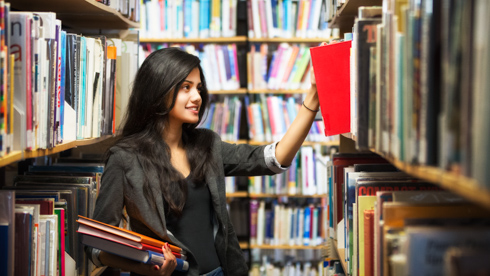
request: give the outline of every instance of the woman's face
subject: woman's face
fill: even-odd
[[[200,94],[202,85],[201,83],[200,72],[198,68],[194,68],[186,78],[179,89],[174,106],[169,113],[169,120],[171,124],[182,124],[186,123],[193,124],[197,123],[199,119],[199,111],[201,106],[202,100]]]

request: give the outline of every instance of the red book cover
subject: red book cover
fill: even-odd
[[[350,132],[350,57],[351,41],[342,42],[310,48],[311,59],[313,64],[321,111],[325,128],[325,135],[330,136]]]

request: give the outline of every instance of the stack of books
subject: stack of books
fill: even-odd
[[[162,246],[166,243],[141,234],[122,228],[103,223],[80,215],[78,221],[78,231],[81,235],[81,243],[101,250],[113,254],[132,260],[149,264],[162,265],[164,261],[164,256],[162,250]],[[174,245],[168,244],[176,258],[177,262],[176,270],[181,271],[187,271],[189,266],[183,249]]]

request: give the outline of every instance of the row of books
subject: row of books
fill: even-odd
[[[296,117],[299,110],[302,104],[303,95],[274,95],[266,96],[264,93],[254,96],[251,103],[247,96],[245,97],[249,134],[251,140],[260,142],[269,141],[279,141],[284,135]],[[314,121],[307,136],[306,141],[318,142],[327,140],[324,134],[324,126],[321,121]]]
[[[274,200],[270,202],[263,200],[252,199],[250,202],[250,245],[261,245],[318,246],[325,242],[327,237],[326,218],[327,215],[326,208],[320,204],[310,204],[307,206],[297,206],[281,204]]]
[[[248,192],[251,194],[265,194],[288,195],[327,195],[327,180],[326,169],[327,163],[330,159],[330,156],[323,153],[325,147],[318,145],[313,146],[302,146],[297,154],[294,158],[292,163],[287,171],[283,173],[271,176],[257,176],[249,177]]]
[[[2,242],[1,247],[2,253],[7,253],[2,258],[0,267],[2,275],[23,275],[62,275],[57,272],[64,269],[65,262],[65,256],[59,253],[64,252],[64,235],[59,234],[64,232],[65,214],[64,212],[66,207],[61,204],[55,204],[54,199],[44,200],[26,197],[22,194],[17,196],[14,191],[0,191],[0,199],[4,208],[2,211],[2,222],[0,225],[2,236]]]
[[[490,240],[488,223],[490,219],[488,211],[467,201],[459,196],[443,190],[438,186],[416,179],[400,171],[373,154],[350,154],[345,153],[334,155],[333,160],[328,169],[333,178],[327,205],[335,212],[329,214],[329,236],[337,241],[339,248],[345,248],[345,255],[340,257],[348,264],[346,274],[355,275],[398,275],[402,272],[412,275],[429,272],[434,275],[458,275],[457,270],[445,271],[444,257],[454,248],[475,250],[484,256],[490,254],[487,246]]]
[[[140,29],[142,38],[198,38],[221,37],[232,37],[236,36],[237,20],[237,8],[238,0],[183,0],[169,1],[147,0],[142,2],[141,11],[141,24]]]
[[[169,44],[165,43],[156,47],[149,43],[147,43],[140,46],[146,57],[153,51],[157,49],[169,47],[178,47],[200,58],[201,62],[201,66],[206,79],[207,88],[211,91],[228,90],[236,90],[240,88],[240,75],[237,54],[237,48],[236,44],[223,45],[221,44],[208,44],[199,46],[176,44]]]
[[[247,95],[239,96],[217,96],[212,98],[207,114],[200,127],[211,129],[219,134],[223,140],[233,142],[241,139],[245,139],[257,142],[266,142],[279,141],[294,120],[301,105],[300,95],[279,96],[266,96],[262,94],[255,97]],[[334,139],[333,137],[325,138],[324,133],[324,124],[320,121],[314,121],[307,137],[306,141],[320,142]],[[257,98],[257,101],[250,102],[250,97]],[[248,125],[248,131],[244,128],[243,124]]]
[[[275,252],[267,252],[271,254],[265,255],[268,253],[263,253],[264,257],[259,263],[253,264],[249,276],[258,276],[262,275],[261,272],[266,275],[293,276],[314,276],[325,275],[327,274],[322,274],[323,268],[322,262],[311,261],[307,261],[301,262],[294,260],[290,260],[288,255],[287,258],[289,259],[280,263],[274,258],[270,257]]]
[[[4,79],[10,85],[3,91],[2,112],[2,155],[12,151],[34,150],[51,148],[63,142],[100,136],[114,133],[127,104],[131,82],[138,67],[137,43],[109,38],[103,36],[89,37],[66,32],[61,29],[61,21],[56,19],[56,14],[49,12],[10,12],[6,9],[6,43],[9,52],[5,52],[3,65]]]
[[[97,2],[101,3],[111,8],[120,13],[125,17],[130,19],[131,20],[136,22],[140,22],[140,1],[134,0],[97,0]]]
[[[225,96],[222,101],[212,101],[209,106],[206,119],[201,123],[200,127],[210,129],[219,134],[222,140],[229,141],[238,141],[240,138],[240,130],[242,113],[242,100],[237,96]]]
[[[248,89],[270,89],[274,90],[281,89],[293,89],[291,90],[301,89],[305,90],[310,88],[310,76],[309,72],[310,62],[310,54],[309,47],[303,44],[297,45],[285,43],[280,43],[276,49],[269,49],[270,45],[266,43],[260,44],[252,44],[250,51],[247,55],[247,83]]]
[[[275,0],[271,1],[263,0],[247,0],[248,28],[248,37],[255,38],[272,38],[276,37],[289,38],[293,37],[306,38],[329,37],[331,32],[328,26],[327,18],[325,16],[326,9],[330,1],[320,0],[285,0],[279,1]]]
[[[325,10],[325,16],[329,22],[335,17],[337,13],[345,3],[349,1],[347,0],[333,0],[331,1],[327,1],[327,4]]]
[[[9,247],[7,250],[13,250],[15,259],[5,258],[9,265],[5,267],[10,273],[1,275],[10,275],[13,270],[15,275],[73,275],[77,271],[82,275],[88,271],[90,267],[83,249],[79,244],[79,239],[76,233],[76,220],[78,215],[91,216],[94,208],[103,168],[99,166],[77,166],[61,165],[55,166],[30,166],[25,175],[17,175],[11,184],[3,187],[2,193],[9,194],[15,203],[35,205],[34,209],[35,213],[30,212],[23,212],[24,219],[8,219],[11,223],[6,225],[7,229],[17,232],[24,231],[29,233],[29,239],[20,241],[13,244],[7,243]],[[43,216],[52,216],[57,215],[55,224],[48,222],[42,222]],[[49,238],[55,241],[55,245],[47,245],[43,242]],[[3,231],[2,238],[10,239],[7,231]],[[43,253],[49,250],[54,250],[54,256]],[[19,271],[28,272],[28,274],[24,274]],[[44,232],[45,228],[50,231]],[[5,248],[1,247],[3,253]],[[24,243],[30,240],[29,244]]]
[[[380,7],[360,8],[353,30],[353,40],[325,46],[325,54],[333,58],[328,62],[335,62],[330,72],[321,74],[325,82],[325,92],[330,101],[333,97],[346,99],[340,106],[348,108],[350,120],[343,129],[354,133],[357,138],[355,143],[359,149],[375,148],[379,152],[390,155],[402,161],[414,164],[434,166],[475,179],[484,187],[488,187],[490,176],[488,169],[488,156],[490,145],[487,140],[489,110],[486,104],[489,100],[489,85],[486,76],[489,67],[490,37],[486,31],[490,7],[486,1],[454,1],[443,4],[439,1],[429,1],[423,5],[418,1],[409,1],[408,5],[388,5],[383,11]],[[334,80],[345,80],[342,86],[330,93],[334,87],[327,84]],[[349,48],[340,55],[334,49]],[[326,59],[320,59],[318,63],[325,63]],[[332,108],[331,113],[339,111]]]

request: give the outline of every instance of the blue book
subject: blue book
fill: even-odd
[[[142,250],[115,242],[94,236],[84,234],[80,234],[81,236],[81,242],[86,245],[92,247],[126,258],[132,260],[148,264],[158,265],[162,265],[165,259],[163,254],[148,250]],[[177,266],[175,270],[184,272],[189,270],[189,266],[188,262],[180,258],[176,258],[177,262]]]
[[[192,24],[192,17],[193,19],[192,12],[192,0],[184,0],[184,11],[183,9],[184,17],[184,37],[188,38],[189,37],[191,36]]]
[[[86,101],[85,103],[86,85],[86,38],[82,36],[80,39],[80,79],[79,102],[79,110],[78,115],[80,119],[77,123],[78,123],[77,135],[77,139],[83,139],[83,128],[86,124],[85,119],[85,113],[86,107],[85,109]]]
[[[8,223],[3,223],[1,224],[0,225],[0,275],[9,275],[8,271],[9,265],[9,245],[9,227]]]
[[[199,18],[200,22],[199,27],[199,37],[204,38],[210,37],[209,36],[210,16],[210,10],[211,12],[210,5],[210,0],[203,0],[201,1],[200,2],[200,11]]]
[[[67,62],[66,55],[66,31],[62,31],[61,34],[61,69],[60,90],[61,88],[60,97],[60,133],[61,139],[63,142],[64,119],[64,114],[65,92],[65,85],[66,63]]]
[[[232,45],[224,46],[227,51],[224,51],[224,52],[229,54],[224,57],[229,59],[229,64],[231,77],[230,77],[234,82],[238,80],[237,79],[238,72],[235,71],[235,62],[233,50],[233,49]]]
[[[310,232],[311,224],[310,226],[311,218],[311,211],[309,207],[308,206],[304,208],[304,222],[303,241],[303,245],[308,246],[310,245]]]
[[[229,56],[228,51],[228,47],[225,45],[224,45],[220,46],[220,48],[221,52],[222,50],[225,67],[226,75],[226,87],[228,87],[227,83],[231,80],[232,74],[231,69]]]
[[[277,56],[278,51],[274,51],[273,54],[271,61],[269,65],[269,69],[267,73],[266,80],[265,78],[266,82],[267,82],[272,73],[272,71],[273,65]]]

